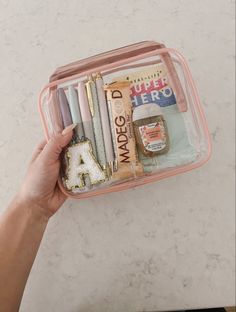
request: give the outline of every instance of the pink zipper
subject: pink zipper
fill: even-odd
[[[111,68],[114,68],[114,66],[118,67],[126,64],[129,63],[138,61],[147,57],[151,57],[157,55],[170,53],[171,51],[175,51],[174,49],[164,48],[156,50],[150,52],[142,53],[144,54],[134,56],[129,58],[130,59],[123,59],[111,64],[100,64],[100,66],[98,66],[92,69],[75,74],[71,76],[56,80],[49,83],[43,88],[39,96],[39,110],[42,111],[42,108],[40,108],[41,98],[44,91],[49,88],[50,89],[61,83],[79,78],[85,76],[86,76],[95,72],[102,72]],[[46,124],[46,120],[42,114],[40,114],[42,123],[43,123],[46,137],[49,139],[49,136]],[[185,111],[185,108],[180,107],[179,111]]]
[[[120,60],[127,60],[137,55],[142,55],[150,51],[161,49],[165,48],[165,45],[157,42],[149,41],[145,41],[136,44],[117,49],[96,55],[61,67],[55,71],[55,73],[50,77],[50,81],[52,81],[64,78],[78,74],[86,70],[90,69],[94,70],[97,65],[113,64]],[[187,103],[186,98],[176,71],[173,64],[169,53],[160,54],[161,59],[166,66],[168,78],[170,85],[174,91],[178,105],[179,111],[183,112],[187,111]]]
[[[74,62],[58,68],[53,74],[50,78],[50,82],[64,78],[67,76],[72,76],[76,73],[82,72],[84,67],[94,67],[94,62],[108,62],[108,57],[110,57],[112,63],[112,59],[116,58],[117,57],[122,58],[126,58],[129,57],[124,55],[127,53],[131,54],[134,53],[141,54],[141,51],[145,49],[148,50],[165,47],[163,46],[165,45],[152,41],[142,41],[144,42],[137,43],[120,48],[105,52]]]

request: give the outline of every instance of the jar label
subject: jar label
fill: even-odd
[[[160,151],[166,147],[166,138],[165,127],[163,121],[159,121],[159,122],[152,123],[145,125],[139,127],[140,137],[141,135],[142,142],[146,150],[153,152],[155,152]]]

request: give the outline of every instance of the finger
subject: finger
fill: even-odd
[[[32,154],[31,158],[31,162],[35,161],[35,160],[42,151],[46,144],[46,140],[41,141],[38,145],[37,145]]]
[[[73,133],[73,130],[76,125],[73,124],[71,125],[65,129],[63,131],[61,134],[56,134],[50,138],[50,139],[43,149],[40,156],[42,160],[49,164],[56,162],[59,158],[60,153],[61,153],[63,148],[71,141]]]

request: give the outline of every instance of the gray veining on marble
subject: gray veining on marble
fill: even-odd
[[[24,295],[21,312],[96,312],[132,312],[235,305],[234,252],[235,227],[234,192],[234,114],[235,102],[234,79],[234,27],[235,19],[234,12],[235,2],[228,0],[172,0],[86,1],[76,0],[64,1],[0,0],[0,83],[1,127],[0,151],[1,169],[0,173],[1,205],[2,211],[17,189],[25,171],[25,166],[33,147],[43,135],[37,110],[37,99],[40,89],[57,66],[113,48],[148,39],[159,40],[179,50],[187,57],[203,103],[213,141],[213,154],[211,160],[203,167],[195,171],[136,189],[82,201],[68,201],[55,217],[50,221]]]

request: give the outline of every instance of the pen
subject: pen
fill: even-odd
[[[89,105],[92,117],[93,126],[95,139],[98,161],[103,169],[107,168],[106,167],[106,158],[104,141],[101,123],[101,119],[100,115],[98,99],[96,87],[95,83],[91,75],[88,80],[85,84],[88,98]]]
[[[63,129],[63,125],[61,113],[58,100],[57,91],[55,87],[54,87],[49,91],[51,92],[51,96],[49,104],[49,113],[53,128],[54,132],[57,133],[61,133]]]
[[[97,93],[98,97],[99,107],[101,119],[102,128],[104,140],[105,149],[106,159],[111,169],[113,170],[114,155],[112,142],[111,131],[110,127],[109,116],[106,98],[105,96],[105,92],[103,88],[104,85],[103,80],[100,74],[97,74],[95,82],[96,84]]]
[[[82,120],[81,115],[78,98],[78,94],[76,90],[73,86],[69,86],[68,89],[68,94],[69,104],[72,120],[74,124],[77,124],[75,131],[78,139],[81,140],[84,138],[84,132]]]
[[[59,103],[60,110],[61,112],[62,120],[64,128],[65,128],[73,123],[72,120],[70,112],[69,106],[65,92],[63,88],[59,88],[57,91]]]
[[[96,100],[97,94],[94,93],[94,87],[93,89],[94,83],[92,76],[90,76],[89,75],[88,80],[85,84],[88,100],[90,111],[93,118],[95,113],[94,110],[94,106],[97,104],[93,102],[97,101]]]
[[[89,107],[86,91],[84,82],[79,82],[78,85],[78,94],[80,109],[83,125],[84,133],[85,137],[90,140],[90,141],[92,145],[94,155],[97,159],[97,154],[96,150],[95,139],[93,130],[92,119]]]

